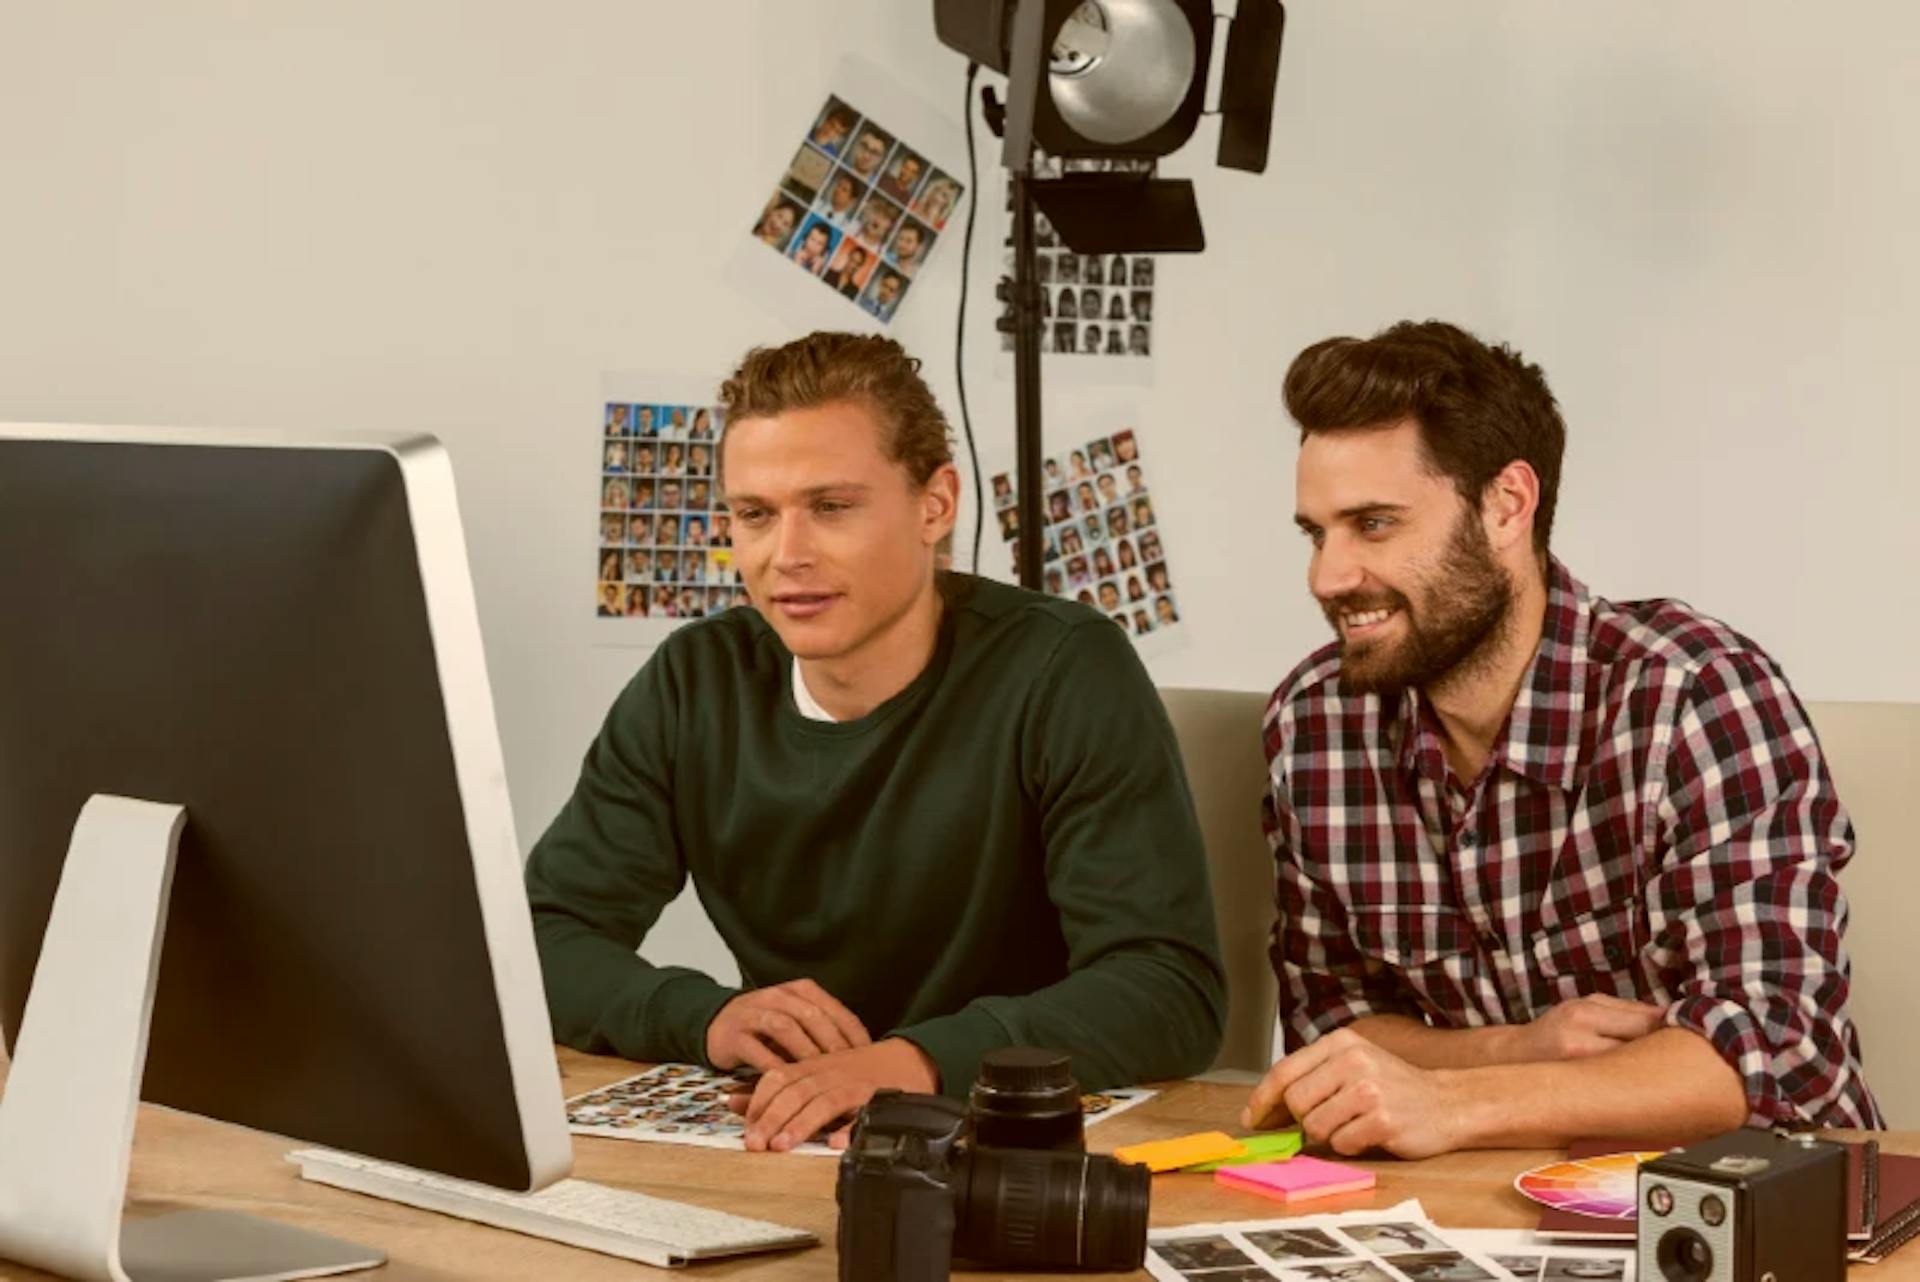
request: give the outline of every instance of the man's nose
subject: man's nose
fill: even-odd
[[[1360,560],[1341,539],[1330,534],[1315,552],[1309,565],[1309,590],[1319,601],[1328,602],[1359,589],[1364,579],[1364,570]]]

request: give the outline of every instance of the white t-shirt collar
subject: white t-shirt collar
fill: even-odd
[[[801,714],[811,720],[826,722],[834,722],[838,720],[824,709],[814,697],[804,681],[799,658],[796,656],[793,661],[792,678],[794,701]]]

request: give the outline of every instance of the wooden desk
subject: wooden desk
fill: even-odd
[[[282,1155],[295,1145],[284,1139],[145,1106],[137,1128],[130,1185],[130,1213],[139,1215],[186,1208],[220,1208],[260,1215],[379,1247],[392,1257],[375,1279],[520,1282],[549,1278],[580,1282],[667,1276],[639,1265],[301,1181]],[[779,1282],[827,1282],[838,1277],[834,1251],[836,1162],[820,1157],[737,1153],[582,1137],[575,1140],[577,1177],[811,1229],[826,1245],[798,1252],[698,1265],[683,1275],[718,1279],[748,1278]],[[1536,1222],[1535,1208],[1511,1188],[1512,1176],[1557,1154],[1509,1151],[1460,1154],[1421,1163],[1375,1162],[1379,1187],[1369,1194],[1315,1203],[1315,1209],[1340,1210],[1386,1205],[1417,1196],[1436,1223],[1456,1227],[1525,1228]],[[1203,1129],[1233,1129],[1246,1088],[1185,1081],[1089,1132],[1095,1150]],[[1221,1189],[1208,1176],[1174,1175],[1155,1178],[1153,1224],[1274,1217],[1283,1211],[1276,1203]],[[635,1072],[632,1063],[560,1050],[564,1089],[571,1096]],[[1851,1276],[1872,1282],[1920,1282],[1920,1245],[1880,1266],[1856,1266]],[[1881,1136],[1886,1150],[1920,1154],[1920,1132]],[[41,1279],[50,1276],[0,1260],[0,1279]],[[966,1274],[984,1280],[1013,1275]]]

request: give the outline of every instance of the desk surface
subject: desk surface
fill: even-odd
[[[279,1138],[143,1105],[136,1134],[130,1185],[130,1213],[140,1215],[190,1208],[229,1209],[300,1225],[384,1249],[391,1261],[375,1278],[461,1280],[564,1278],[577,1282],[668,1276],[638,1265],[301,1181],[282,1155],[294,1145]],[[811,1229],[828,1245],[799,1252],[698,1265],[680,1276],[826,1282],[836,1278],[834,1181],[837,1164],[824,1158],[719,1151],[576,1136],[576,1177]],[[1438,1224],[1455,1227],[1526,1228],[1535,1223],[1536,1209],[1510,1187],[1514,1175],[1557,1155],[1545,1151],[1462,1153],[1421,1163],[1369,1162],[1380,1180],[1374,1192],[1315,1204],[1316,1211],[1382,1207],[1416,1196]],[[1204,1129],[1233,1129],[1247,1088],[1186,1081],[1088,1132],[1095,1150]],[[1151,1213],[1154,1225],[1272,1217],[1282,1211],[1275,1203],[1222,1189],[1206,1176],[1157,1176]],[[631,1062],[559,1051],[564,1088],[569,1097],[635,1072]],[[1920,1244],[1880,1266],[1855,1266],[1850,1276],[1875,1282],[1920,1282]],[[1887,1151],[1920,1154],[1920,1131],[1881,1136]],[[0,1280],[49,1277],[0,1260]],[[1006,1274],[968,1273],[984,1281]]]

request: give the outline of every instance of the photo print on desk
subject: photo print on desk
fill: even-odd
[[[705,1147],[744,1149],[745,1121],[728,1107],[729,1096],[752,1091],[752,1076],[722,1073],[693,1064],[663,1064],[566,1101],[569,1128],[574,1134]],[[1147,1088],[1120,1088],[1081,1096],[1084,1125],[1091,1126],[1145,1102],[1157,1093]],[[803,1154],[838,1156],[838,1151],[823,1143],[812,1140],[790,1151]]]
[[[708,404],[609,400],[604,403],[600,447],[598,537],[595,612],[597,617],[675,621],[697,618],[749,603],[746,590],[733,561],[731,517],[720,498],[716,478],[718,441],[723,422],[722,408]]]
[[[962,181],[933,164],[925,153],[839,96],[828,96],[751,229],[753,237],[884,325],[892,321],[955,213],[965,189]]]
[[[1043,463],[1044,591],[1097,608],[1137,639],[1179,629],[1182,616],[1136,429],[1124,428],[1108,436],[1097,437]],[[991,477],[996,519],[1012,560],[1017,559],[1018,495],[1013,475],[1002,472]]]
[[[1162,1282],[1501,1282],[1585,1277],[1629,1279],[1633,1276],[1629,1251],[1586,1251],[1544,1255],[1494,1254],[1489,1235],[1458,1233],[1435,1226],[1416,1200],[1392,1208],[1262,1220],[1160,1227],[1149,1231],[1146,1271]]]
[[[1148,358],[1152,355],[1156,261],[1154,255],[1134,253],[1079,254],[1067,249],[1045,215],[1036,211],[1036,271],[1041,292],[1043,322],[1041,339],[1042,353],[1075,356]],[[1036,154],[1035,175],[1043,179],[1076,172],[1125,172],[1151,176],[1157,167],[1153,160],[1119,159],[1058,159]],[[1002,293],[1010,300],[1013,262],[1010,184],[1005,203],[1008,227],[1003,237]],[[1001,352],[1011,353],[1015,336],[1003,329],[1000,335]],[[1001,320],[1012,323],[1011,301],[1002,304]]]

